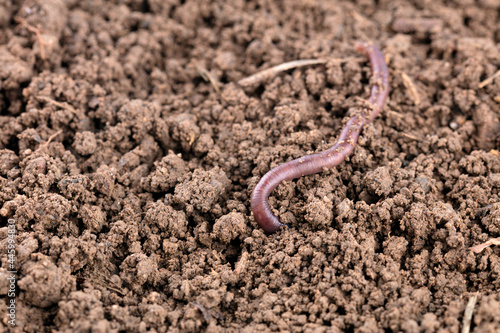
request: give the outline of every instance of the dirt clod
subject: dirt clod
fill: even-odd
[[[0,0],[0,310],[0,331],[27,332],[250,332],[461,332],[465,322],[473,333],[499,331],[500,213],[500,3],[494,0],[376,1],[304,1],[179,1],[124,1]],[[369,61],[353,49],[356,41],[372,42],[382,50],[390,72],[390,96],[380,115],[365,127],[350,158],[331,170],[282,183],[268,196],[271,209],[289,227],[269,236],[256,223],[249,204],[252,189],[267,171],[287,161],[332,147],[348,117],[366,102],[373,82]],[[16,327],[8,322],[9,276],[15,274]],[[475,294],[478,302],[466,314],[467,302]],[[14,270],[8,253],[15,242]]]

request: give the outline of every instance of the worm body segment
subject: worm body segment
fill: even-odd
[[[326,169],[332,168],[338,165],[348,156],[352,153],[364,125],[370,123],[381,111],[389,92],[389,76],[387,67],[382,53],[376,46],[366,43],[360,42],[355,45],[357,50],[367,55],[370,61],[374,79],[369,100],[370,107],[362,110],[349,119],[334,146],[322,152],[301,157],[283,164],[271,170],[265,174],[253,190],[251,198],[251,207],[255,220],[265,231],[270,233],[275,232],[286,225],[280,222],[279,218],[272,212],[268,202],[269,194],[283,181],[288,181],[303,176],[318,173]]]

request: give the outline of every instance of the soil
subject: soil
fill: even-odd
[[[122,1],[0,0],[0,295],[1,332],[194,332],[198,331],[441,332],[496,332],[500,330],[500,246],[491,246],[476,254],[469,248],[500,236],[500,76],[493,76],[500,69],[500,2],[496,0],[434,0],[278,1],[128,0]],[[384,53],[390,70],[391,90],[385,109],[364,131],[352,156],[337,168],[282,184],[269,197],[272,209],[290,228],[268,236],[255,222],[248,203],[252,189],[267,170],[284,162],[331,147],[348,117],[369,96],[371,72],[368,60],[353,49],[355,40],[374,42]],[[271,77],[254,87],[241,87],[238,81],[262,70],[291,60],[329,58],[325,64],[292,69]],[[10,225],[15,225],[16,257],[7,257]],[[8,296],[11,258],[16,271],[16,297]],[[477,296],[471,322],[464,313],[470,298]],[[6,306],[15,299],[15,327]]]

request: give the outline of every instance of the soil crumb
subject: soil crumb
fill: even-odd
[[[367,0],[345,1],[197,1],[124,1],[0,0],[0,332],[311,332],[463,332],[465,322],[471,332],[500,332],[500,153],[500,2],[495,0],[377,1]],[[268,198],[273,212],[291,227],[269,236],[254,221],[249,202],[252,189],[267,171],[284,162],[331,147],[346,120],[370,94],[372,75],[368,60],[353,49],[356,41],[372,42],[382,50],[390,71],[390,96],[381,114],[364,130],[352,155],[335,169],[280,184]],[[300,59],[317,59],[306,66],[296,66],[273,72],[250,87],[237,84],[257,73]],[[472,314],[465,315],[468,299],[478,295]]]

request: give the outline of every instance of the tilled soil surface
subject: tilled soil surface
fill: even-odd
[[[488,243],[484,250],[470,251],[472,247],[500,237],[500,75],[495,76],[500,67],[500,0],[331,1],[309,0],[279,1],[128,0],[122,1],[0,0],[0,294],[1,332],[95,332],[196,331],[461,332],[464,327],[474,332],[500,332],[500,246]],[[355,41],[367,41],[380,47],[390,69],[391,93],[382,113],[365,128],[351,157],[337,168],[281,184],[269,197],[272,209],[290,228],[268,236],[254,220],[249,203],[251,191],[266,171],[284,162],[331,147],[344,123],[370,94],[371,70],[366,58],[354,50]],[[328,59],[324,64],[287,70],[251,87],[242,87],[237,81],[264,69],[297,59]],[[12,269],[17,293],[8,297]],[[7,306],[15,300],[15,321]],[[15,256],[6,255],[15,240]]]

